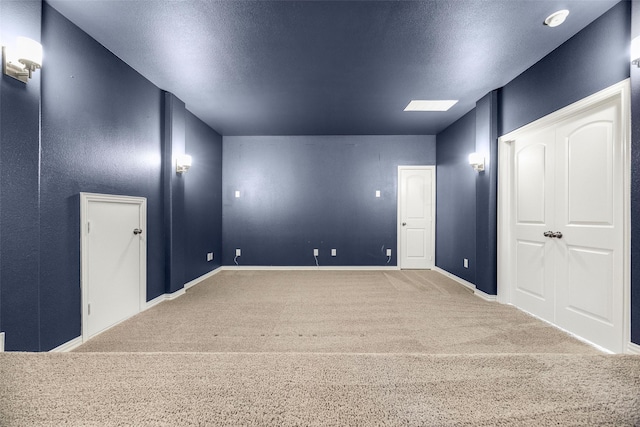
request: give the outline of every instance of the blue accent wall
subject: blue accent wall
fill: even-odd
[[[37,70],[27,84],[0,73],[0,272],[0,331],[6,331],[6,349],[19,348],[26,350],[36,350],[40,349],[39,334],[39,229],[40,221],[38,213],[39,193],[38,171],[39,167],[39,153],[41,72]],[[42,9],[40,2],[14,2],[0,1],[0,38],[3,42],[13,40],[20,35],[39,41],[41,37],[40,25]]]
[[[502,88],[500,103],[499,135],[503,135],[623,80],[629,77],[629,66],[630,2],[622,1],[577,34]]]
[[[43,47],[48,60],[43,70],[42,115],[41,214],[41,350],[48,350],[81,334],[79,191],[147,197],[147,253],[148,259],[147,298],[151,299],[165,292],[164,271],[165,264],[161,175],[162,92],[148,81],[45,3],[43,14]]]
[[[240,248],[243,255],[236,260],[241,265],[314,266],[313,248],[319,248],[319,265],[342,265],[373,266],[396,265],[397,225],[397,165],[435,165],[435,136],[224,136],[223,141],[223,265],[234,264],[235,249]],[[389,265],[384,251],[389,247],[394,251]],[[337,257],[330,257],[331,248],[337,249]],[[375,198],[376,189],[381,191],[381,198]],[[239,198],[234,197],[236,190],[241,192]]]
[[[194,115],[187,110],[186,115],[186,152],[193,157],[193,164],[189,171],[184,175],[184,199],[185,213],[188,220],[185,225],[186,233],[185,281],[187,282],[197,278],[220,266],[222,258],[222,137]],[[205,256],[209,252],[213,252],[215,258],[208,263]]]
[[[476,110],[474,109],[443,131],[437,135],[437,170],[436,233],[436,266],[474,284],[477,267],[476,246],[476,187],[477,173],[469,166],[468,155],[476,150]],[[469,259],[469,268],[463,268],[463,258]]]

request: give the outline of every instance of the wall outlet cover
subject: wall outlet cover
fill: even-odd
[[[331,249],[331,256],[335,257],[337,254],[337,250],[335,249]]]
[[[313,254],[314,256],[318,256],[319,254],[319,250],[317,249],[313,249]]]
[[[235,254],[237,256],[241,256],[241,249],[236,249]]]
[[[207,252],[207,261],[212,261],[214,257],[213,252],[209,252],[208,254]]]
[[[376,198],[380,198],[381,197],[381,193],[380,190],[376,190],[375,195]]]
[[[240,198],[240,191],[236,190],[235,193],[235,198]]]
[[[468,268],[468,259],[464,258],[463,263],[464,268]]]
[[[388,257],[392,255],[392,251],[391,249],[387,249],[386,252],[386,256],[388,256]]]

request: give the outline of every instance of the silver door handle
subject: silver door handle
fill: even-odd
[[[554,237],[554,233],[551,231],[547,231],[542,234],[546,237],[552,237],[550,238]]]
[[[556,232],[552,237],[560,239],[564,236],[563,235],[561,232]]]
[[[403,221],[402,226],[406,226],[406,222],[404,222]]]
[[[138,235],[142,233],[142,230],[138,228],[136,228],[133,230],[133,234],[136,235]]]
[[[547,231],[542,234],[546,237],[562,239],[563,235],[561,232],[557,232]]]

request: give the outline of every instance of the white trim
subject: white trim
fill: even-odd
[[[0,332],[0,352],[4,352],[5,346],[5,332]]]
[[[463,279],[441,268],[436,266],[431,269],[459,283],[471,290],[476,291],[476,285]]]
[[[397,183],[396,187],[397,195],[396,203],[397,207],[397,231],[396,254],[396,263],[399,269],[402,269],[402,259],[401,248],[402,244],[401,239],[401,193],[401,170],[433,170],[432,189],[432,227],[431,234],[432,238],[430,243],[432,258],[432,264],[425,269],[429,269],[435,267],[435,247],[436,225],[436,191],[437,187],[436,182],[437,177],[436,165],[419,165],[415,166],[409,165],[399,165],[397,173]]]
[[[512,191],[511,187],[512,177],[511,165],[512,151],[511,142],[517,138],[520,134],[541,128],[552,126],[571,116],[617,97],[620,98],[621,108],[623,184],[623,264],[623,304],[624,308],[623,323],[623,344],[630,341],[631,325],[631,232],[631,136],[630,79],[626,79],[620,82],[500,137],[498,141],[499,176],[498,189],[498,233],[498,272],[497,276],[498,300],[503,303],[512,303],[511,287],[513,270],[513,264],[509,248],[512,232],[511,211]]]
[[[147,302],[146,303],[144,309],[143,307],[143,311],[145,311],[167,300],[167,294],[162,294]]]
[[[490,302],[496,302],[497,300],[497,295],[494,295],[488,294],[476,288],[474,291],[474,295],[475,295],[484,300]]]
[[[221,267],[219,267],[191,281],[184,284],[184,289],[186,290],[207,279],[217,274],[222,270]]]
[[[588,340],[551,322],[521,308],[511,304],[509,304],[520,311],[545,323],[561,331],[582,342],[591,346],[604,353],[609,354],[615,354],[615,353]]]
[[[69,352],[73,350],[83,344],[83,341],[82,336],[79,336],[75,338],[49,351],[50,352]]]
[[[270,270],[275,271],[315,271],[319,270],[330,271],[383,271],[400,270],[400,267],[396,266],[318,266],[320,267],[312,266],[247,266],[241,265],[239,266],[224,266],[219,268],[218,270],[227,271],[239,271],[243,270],[268,271]]]
[[[139,197],[103,194],[80,192],[80,221],[81,237],[80,241],[81,251],[81,322],[81,335],[83,342],[89,340],[85,326],[88,321],[88,270],[87,231],[89,208],[89,203],[97,201],[128,204],[136,204],[140,206],[140,213],[139,222],[140,226],[145,232],[140,239],[145,243],[140,245],[139,297],[138,313],[142,311],[146,305],[147,277],[147,266],[146,235],[147,225],[146,221],[147,201],[145,197]]]
[[[632,342],[629,342],[627,348],[627,353],[630,354],[635,354],[640,355],[640,345],[636,344]]]

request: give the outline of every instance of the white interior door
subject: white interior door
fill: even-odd
[[[544,234],[555,228],[554,218],[555,194],[553,182],[554,178],[554,167],[555,133],[553,129],[546,129],[540,132],[534,132],[518,138],[514,143],[514,244],[512,255],[514,262],[514,304],[551,322],[555,321],[555,277],[554,248],[550,239]]]
[[[499,209],[509,209],[500,214],[501,222],[508,217],[508,223],[500,225],[500,243],[508,250],[499,249],[499,277],[508,279],[507,301],[613,352],[623,352],[629,325],[629,267],[626,261],[629,251],[628,229],[629,219],[625,212],[629,207],[628,164],[624,148],[628,146],[628,110],[624,109],[628,85],[621,84],[501,138],[501,154],[509,153],[508,167],[500,172],[510,184],[501,186],[499,199],[509,201]],[[499,290],[506,283],[501,279]]]
[[[416,167],[399,167],[398,215],[399,225],[398,230],[400,267],[407,269],[426,269],[434,267],[435,237],[435,168],[431,166]]]
[[[559,260],[556,271],[556,279],[558,283],[556,321],[558,325],[608,349],[618,352],[622,351],[623,335],[623,196],[620,112],[619,102],[608,102],[559,125],[557,132],[557,161],[556,186],[557,192],[556,229],[564,236],[554,242],[559,252]]]
[[[81,218],[83,233],[82,245],[83,269],[83,336],[84,340],[140,312],[146,298],[146,241],[145,237],[146,199],[139,198],[81,193],[82,213]]]

